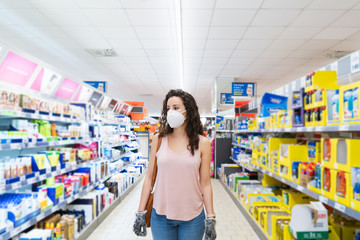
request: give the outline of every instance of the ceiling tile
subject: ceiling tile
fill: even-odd
[[[319,55],[319,54],[323,52],[323,50],[318,50],[314,49],[310,50],[300,49],[302,50],[297,49],[293,51],[292,51],[290,55],[289,56],[289,57],[300,58],[305,58],[310,56],[314,57],[318,57]]]
[[[110,38],[106,40],[111,44],[111,46],[117,49],[131,49],[142,48],[142,46],[138,39],[122,39],[114,38]]]
[[[146,57],[146,54],[144,50],[142,49],[133,49],[119,48],[121,49],[116,49],[116,53],[121,57]]]
[[[204,49],[205,47],[205,45],[206,41],[204,40],[194,40],[184,39],[183,42],[183,49]]]
[[[30,32],[34,37],[42,39],[45,38],[68,38],[68,37],[62,29],[58,27],[54,26],[22,26],[22,28],[26,31]]]
[[[200,67],[201,70],[210,70],[214,69],[217,70],[221,70],[225,67],[223,65],[215,64],[216,65],[212,64],[202,64]]]
[[[259,58],[284,58],[288,56],[289,56],[292,51],[290,50],[267,50],[263,51],[261,55],[260,54]]]
[[[353,9],[360,9],[360,3],[356,5]]]
[[[124,62],[127,64],[150,64],[149,60],[145,57],[127,57],[123,59],[123,63]]]
[[[246,39],[274,39],[286,28],[282,27],[257,27],[253,26],[248,28],[243,38]]]
[[[310,39],[312,38],[324,28],[322,27],[309,27],[311,26],[306,27],[302,27],[298,26],[299,27],[288,27],[279,35],[278,39]]]
[[[331,26],[340,27],[359,27],[360,15],[360,10],[351,10],[342,16],[333,23],[332,22]]]
[[[166,26],[137,26],[136,25],[135,30],[139,38],[143,38],[145,39],[149,38],[154,39],[161,39],[159,38],[165,39],[169,39],[173,38],[173,31],[170,27]]]
[[[29,2],[37,8],[41,8],[58,9],[68,9],[70,8],[75,9],[79,7],[71,0],[52,1],[46,0],[29,0],[25,2]],[[18,2],[20,1],[16,1],[10,0],[12,1],[2,0],[5,2]]]
[[[302,9],[306,7],[312,0],[303,0],[297,1],[279,0],[265,0],[261,7],[267,9]]]
[[[127,12],[131,22],[134,26],[165,26],[170,25],[169,12],[168,10],[162,9],[127,9],[126,12]]]
[[[176,51],[175,49],[171,50],[172,49],[146,49],[145,51],[147,55],[151,58],[152,57],[175,57],[177,56]]]
[[[110,9],[119,8],[123,8],[118,0],[100,0],[102,1],[94,0],[74,0],[75,3],[81,8],[94,8],[98,9],[105,8]]]
[[[63,25],[78,26],[82,26],[91,25],[91,23],[88,19],[84,12],[76,9],[41,9],[41,10],[45,16],[49,18],[54,24],[62,26]]]
[[[340,10],[305,10],[292,22],[291,26],[299,26],[314,27],[321,26],[325,27],[331,23],[344,13],[344,11]]]
[[[220,50],[216,49],[206,49],[204,53],[204,57],[208,57],[206,58],[213,57],[221,57],[219,58],[223,57],[226,58],[230,57],[233,52],[233,50],[228,50],[224,49]]]
[[[221,0],[216,2],[216,8],[222,8],[231,9],[235,8],[246,9],[255,9],[259,8],[262,2],[262,0],[250,0],[252,1],[244,0]]]
[[[140,39],[141,42],[143,47],[146,49],[171,49],[176,47],[174,46],[176,46],[172,40],[164,39]]]
[[[185,26],[206,26],[210,25],[212,13],[212,10],[202,9],[183,9],[182,12],[182,25]]]
[[[152,64],[175,64],[177,63],[177,59],[173,57],[174,58],[164,57],[153,57],[149,59]]]
[[[351,40],[360,40],[360,31],[354,34],[347,39]]]
[[[299,49],[305,49],[309,50],[313,49],[318,50],[323,50],[328,49],[332,47],[340,42],[339,40],[323,40],[313,39],[315,40],[310,40],[303,44]]]
[[[314,39],[336,39],[343,40],[347,38],[360,30],[359,28],[355,28],[339,27],[328,27],[326,28],[314,37]]]
[[[183,26],[182,32],[183,36],[183,39],[206,39],[208,34],[209,28],[208,26]]]
[[[214,11],[214,13],[212,23],[213,26],[246,26],[250,24],[256,12],[255,10],[224,10],[218,9]]]
[[[115,26],[117,27],[111,26],[100,26],[96,28],[101,34],[104,38],[128,38],[126,39],[133,38],[137,38],[137,36],[133,28],[129,26]]]
[[[106,49],[111,48],[111,46],[105,39],[101,38],[79,38],[81,39],[76,39],[76,43],[77,41],[81,47],[82,46],[84,48],[99,49]]]
[[[286,26],[290,24],[300,12],[300,10],[278,10],[260,9],[257,14],[252,23],[253,26]]]
[[[287,40],[281,39],[283,40],[275,40],[269,47],[269,49],[275,49],[286,50],[295,49],[297,48],[305,42],[305,40]]]
[[[233,57],[240,57],[244,58],[249,57],[256,57],[260,55],[263,51],[264,50],[258,49],[249,50],[247,49],[238,49],[234,51]]]
[[[213,64],[224,65],[228,60],[228,58],[203,58],[202,63],[202,64],[209,65]]]
[[[241,40],[238,46],[237,45],[237,49],[243,49],[247,50],[252,49],[266,49],[272,41],[270,40]]]
[[[209,39],[206,43],[206,49],[235,49],[239,41],[237,40],[222,40]]]
[[[48,16],[43,15],[42,12],[37,9],[2,9],[1,12],[2,17],[6,17],[8,20],[4,22],[4,24],[9,23],[9,21],[14,24],[22,26],[37,25],[43,26],[45,25],[49,26],[53,24],[52,23],[47,17]]]
[[[194,57],[190,58],[191,57],[187,57],[183,59],[184,65],[191,65],[189,64],[199,65],[201,64],[202,58],[198,57]]]
[[[182,0],[181,2],[181,6],[183,9],[192,8],[197,8],[204,9],[208,8],[212,9],[214,6],[215,0],[195,0],[197,1],[191,0]]]
[[[254,60],[256,58],[231,58],[227,64],[231,65],[235,65],[239,64],[243,65],[247,65],[251,64]]]
[[[224,26],[220,27],[212,26],[210,29],[209,35],[209,39],[240,39],[243,35],[246,29],[246,27],[226,27]]]
[[[311,57],[307,58],[294,58],[288,57],[278,63],[276,64],[283,65],[301,65],[307,62],[311,59]]]
[[[342,41],[338,44],[332,47],[331,49],[338,50],[348,51],[352,51],[359,50],[360,48],[360,41],[358,40],[346,40]]]
[[[98,26],[124,26],[130,25],[130,24],[126,15],[125,11],[122,9],[88,9],[82,11],[87,15],[88,19],[92,22],[93,25]]]
[[[124,8],[128,8],[129,9],[133,8],[142,9],[149,9],[154,8],[158,9],[163,8],[168,8],[168,1],[166,0],[145,0],[147,1],[141,0],[120,0],[121,3]]]
[[[334,0],[313,0],[311,4],[307,7],[310,9],[350,9],[356,5],[359,1],[357,0],[349,0],[341,2],[342,1]]]
[[[186,58],[202,58],[203,56],[204,50],[202,49],[193,49],[189,48],[191,49],[184,49],[183,52],[183,57]]]
[[[259,58],[252,62],[252,63],[254,66],[259,65],[271,65],[276,64],[281,61],[281,58],[277,58],[273,57],[269,58],[265,58],[261,57],[262,58]],[[260,71],[260,68],[259,69]]]
[[[93,26],[62,26],[61,29],[71,38],[79,39],[82,38],[101,38],[101,36],[98,30]]]
[[[114,64],[115,63],[120,65],[124,65],[123,61],[121,57],[96,57],[97,60],[101,63],[106,64],[110,63]]]

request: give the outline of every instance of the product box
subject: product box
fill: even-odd
[[[267,236],[270,240],[280,240],[278,239],[287,240],[292,240],[291,235],[288,229],[288,225],[290,221],[291,217],[290,216],[272,215],[271,217],[271,221],[268,222],[267,233],[266,232]]]
[[[277,95],[269,93],[265,93],[262,98],[260,108],[260,116],[263,117],[268,117],[273,113],[275,113],[281,110],[287,110],[287,102],[288,98],[284,96]]]
[[[328,239],[329,232],[328,225],[328,217],[327,210],[321,202],[310,202],[310,204],[302,205],[295,205],[291,212],[291,219],[289,225],[290,231],[293,236],[297,239]]]
[[[341,171],[336,171],[336,190],[334,200],[348,207],[350,207],[351,193],[351,186],[350,173],[345,172]]]
[[[335,199],[336,189],[336,170],[330,169],[326,167],[322,166],[321,171],[322,172],[321,177],[321,184],[322,188],[321,190],[321,194],[326,197],[333,200]]]
[[[341,121],[346,124],[356,124],[360,123],[359,108],[359,90],[360,84],[359,82],[356,82],[346,85],[340,87],[339,92],[339,105],[340,103],[339,110],[340,114],[339,115],[340,121]]]

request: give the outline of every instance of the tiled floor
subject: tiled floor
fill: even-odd
[[[212,180],[212,183],[214,195],[214,206],[217,217],[217,223],[216,227],[218,236],[216,240],[257,240],[258,238],[248,223],[222,186],[218,180]],[[147,237],[137,237],[132,231],[132,227],[135,217],[135,212],[137,209],[141,192],[142,185],[142,181],[117,207],[90,236],[87,240],[129,240],[142,239],[147,240],[152,238],[150,229],[149,228]]]

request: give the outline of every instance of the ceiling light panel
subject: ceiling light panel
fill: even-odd
[[[185,26],[209,26],[211,21],[212,14],[212,10],[202,9],[182,9],[182,25]]]
[[[243,35],[246,29],[246,27],[227,27],[223,26],[219,27],[215,26],[212,26],[210,29],[209,35],[209,39],[240,39]]]
[[[278,10],[260,9],[257,14],[252,23],[253,26],[286,26],[290,24],[300,12],[300,10]]]
[[[255,10],[226,10],[219,9],[215,10],[213,15],[212,24],[214,26],[246,26],[250,24],[256,12]]]
[[[134,26],[166,26],[170,25],[169,16],[169,11],[165,9],[126,9],[127,12],[131,22]]]
[[[358,2],[358,0],[353,0],[341,1],[343,2],[336,0],[313,0],[311,4],[307,7],[310,9],[350,9],[355,6]]]
[[[317,27],[324,27],[330,24],[331,23],[344,13],[345,13],[345,11],[339,10],[304,10],[291,24],[291,26],[296,26]]]
[[[182,0],[181,3],[182,8],[185,9],[189,9],[187,8],[194,9],[212,9],[214,6],[215,0],[195,0],[197,1],[191,0]]]
[[[284,31],[285,27],[260,27],[252,26],[250,27],[249,27],[245,34],[243,38],[246,39],[273,39],[277,37],[280,33]]]

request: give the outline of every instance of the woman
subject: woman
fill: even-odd
[[[211,146],[209,140],[201,136],[203,130],[195,99],[188,93],[181,90],[170,90],[163,101],[162,115],[160,119],[160,130],[158,135],[154,136],[151,148],[149,167],[143,186],[140,202],[134,225],[134,232],[139,236],[146,236],[145,207],[150,194],[154,163],[156,155],[158,168],[153,207],[151,218],[151,229],[154,240],[202,240],[205,232],[205,239],[212,240],[216,238],[215,223],[215,216],[213,208],[213,200],[210,173]],[[160,148],[156,154],[159,136],[160,138]],[[204,206],[207,213],[205,218]]]

